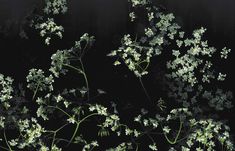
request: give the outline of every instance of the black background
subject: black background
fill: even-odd
[[[87,54],[84,60],[91,89],[95,89],[100,88],[106,90],[110,96],[105,100],[108,101],[111,97],[116,99],[111,101],[124,103],[131,102],[134,106],[141,107],[145,104],[146,99],[135,76],[126,69],[121,69],[117,68],[112,65],[112,59],[106,56],[111,50],[116,49],[119,45],[120,38],[126,33],[133,30],[129,24],[128,15],[129,10],[127,0],[70,0],[68,4],[69,9],[68,13],[56,19],[65,27],[65,34],[63,40],[59,41],[53,41],[51,46],[45,46],[43,41],[36,32],[31,29],[26,28],[29,39],[22,39],[19,35],[22,27],[25,27],[26,21],[25,19],[35,8],[40,9],[42,4],[39,0],[0,0],[0,73],[13,77],[16,82],[24,81],[29,69],[34,68],[49,68],[50,62],[50,56],[58,49],[70,48],[73,44],[83,33],[87,32],[95,36],[96,42],[94,46]],[[226,46],[233,50],[226,62],[222,64],[218,64],[223,72],[227,72],[228,79],[223,86],[223,88],[234,91],[234,74],[235,40],[235,0],[156,0],[157,4],[166,9],[166,12],[172,12],[176,16],[176,20],[183,28],[186,32],[191,33],[195,28],[205,27],[208,29],[205,38],[208,39],[210,45],[220,49]],[[152,77],[143,79],[151,95],[156,96],[155,93],[159,93],[159,86]],[[235,123],[231,123],[235,117],[234,109],[229,111],[229,114],[223,114],[224,118],[230,119],[229,123],[232,129],[235,130]],[[72,85],[79,84],[79,80],[74,79],[70,81]]]

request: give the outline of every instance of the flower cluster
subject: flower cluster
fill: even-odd
[[[52,85],[54,81],[53,76],[51,75],[47,77],[43,74],[45,74],[43,70],[39,69],[30,69],[29,72],[28,76],[26,78],[28,83],[27,87],[34,92],[41,91],[52,91],[53,89],[53,85]]]
[[[148,74],[147,70],[150,63],[150,59],[154,56],[156,55],[160,55],[162,52],[162,46],[166,44],[167,44],[168,40],[166,39],[174,39],[175,36],[180,28],[176,23],[173,23],[174,18],[173,14],[166,14],[160,13],[158,9],[154,7],[155,8],[146,8],[150,24],[148,28],[144,28],[144,34],[139,37],[136,37],[134,41],[129,34],[125,35],[124,36],[122,40],[121,47],[120,47],[116,50],[112,51],[108,56],[115,56],[118,58],[117,59],[114,63],[114,65],[118,65],[122,63],[122,62],[138,77]],[[135,12],[131,12],[129,16],[133,22],[136,17],[136,16]],[[137,0],[136,2],[132,4],[139,4]],[[181,32],[181,36],[183,35]]]
[[[132,7],[143,6],[144,6],[150,2],[147,0],[130,0],[130,1],[132,5]]]
[[[4,75],[0,74],[0,103],[4,105],[3,106],[6,108],[9,108],[10,106],[9,102],[6,101],[12,98],[13,89],[12,87],[13,79],[9,77],[4,77]]]
[[[229,151],[233,151],[234,150],[234,146],[231,141],[230,139],[229,130],[230,130],[228,126],[225,125],[221,122],[214,121],[213,119],[205,119],[197,121],[195,120],[191,120],[191,125],[195,128],[192,133],[191,132],[187,138],[186,143],[188,145],[183,146],[184,148],[188,150],[198,143],[199,143],[199,146],[196,150],[199,151],[205,150],[211,151],[215,150],[216,146],[216,141],[218,141],[223,147],[225,149]],[[200,146],[204,146],[204,148],[203,150]]]
[[[108,149],[105,151],[125,151],[133,149],[132,144],[133,143],[122,143],[117,146],[113,148]]]
[[[58,14],[62,13],[62,14],[66,13],[68,9],[67,4],[67,0],[45,0],[45,3],[46,5],[43,10],[44,10],[44,13],[49,14],[57,15]]]
[[[16,146],[20,149],[24,149],[26,147],[36,147],[38,144],[40,140],[41,135],[44,133],[44,128],[39,124],[35,118],[30,118],[32,119],[28,119],[20,120],[18,122],[18,128],[21,135],[19,138],[13,139],[9,141],[9,144],[12,146]]]
[[[141,46],[135,40],[134,42],[130,36],[131,35],[125,35],[122,42],[122,47],[118,47],[120,48],[117,50],[112,51],[108,56],[118,56],[119,58],[114,63],[114,65],[118,65],[122,63],[119,61],[120,57],[125,64],[126,64],[130,71],[133,71],[136,76],[139,77],[140,77],[147,74],[148,72],[146,71],[150,62],[150,58],[153,56],[154,52],[154,51],[152,48]]]
[[[178,50],[173,50],[173,53],[172,53],[175,58],[173,61],[169,61],[167,64],[167,68],[173,70],[172,75],[173,78],[178,77],[182,79],[182,81],[190,83],[192,86],[199,82],[199,78],[198,79],[197,75],[202,75],[202,79],[200,81],[210,83],[211,79],[215,79],[215,77],[213,74],[212,69],[211,71],[212,64],[209,60],[216,51],[217,50],[213,47],[209,47],[207,43],[207,41],[203,41],[201,40],[203,35],[206,30],[203,28],[196,30],[193,33],[193,38],[192,39],[178,40],[177,43],[179,49],[183,49],[183,44],[187,50],[185,54],[181,52]],[[206,57],[208,57],[208,59],[202,59]]]
[[[85,33],[85,34],[81,36],[79,41],[75,41],[75,42],[74,46],[67,50],[59,50],[51,56],[51,68],[49,69],[53,74],[55,77],[59,77],[60,74],[64,74],[65,75],[68,70],[64,67],[70,67],[71,61],[75,61],[80,59],[82,58],[84,54],[86,49],[92,45],[94,41],[94,37],[93,36],[89,36],[89,34]]]
[[[70,59],[69,61],[70,55],[70,54],[68,50],[57,50],[57,52],[52,55],[51,58],[52,62],[51,60],[51,68],[49,69],[53,74],[55,77],[59,77],[60,74],[66,74],[66,73],[68,70],[64,68],[63,67],[68,64],[69,66],[70,62]]]
[[[233,107],[232,102],[233,96],[231,91],[225,92],[224,93],[222,89],[217,89],[215,92],[205,91],[202,95],[203,98],[208,100],[210,102],[208,102],[210,107],[215,108],[217,110],[224,110],[224,108],[228,108],[229,109]]]
[[[227,49],[225,46],[220,53],[221,54],[221,58],[226,59],[227,59],[228,55],[231,51],[231,49]]]
[[[98,142],[96,141],[92,141],[92,142],[87,144],[83,147],[82,151],[89,151],[94,149],[94,148],[99,146]]]
[[[50,41],[52,37],[52,35],[59,37],[61,40],[63,36],[62,33],[64,32],[64,28],[61,26],[56,24],[53,18],[49,18],[45,21],[46,22],[40,23],[35,24],[35,28],[36,30],[40,30],[40,35],[41,37],[45,37],[45,43],[46,45],[50,45]]]

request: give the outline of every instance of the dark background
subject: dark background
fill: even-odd
[[[93,48],[87,54],[84,60],[91,89],[95,89],[100,88],[106,90],[112,98],[116,98],[116,102],[120,101],[123,103],[130,102],[136,106],[141,106],[146,103],[142,100],[146,99],[137,80],[133,74],[124,69],[120,69],[112,66],[112,59],[106,56],[111,50],[116,49],[119,45],[120,38],[126,33],[131,30],[129,25],[128,14],[128,5],[127,0],[70,0],[68,5],[69,9],[68,13],[58,18],[59,23],[63,25],[65,29],[65,34],[63,40],[59,41],[52,41],[52,46],[45,46],[43,41],[35,31],[26,28],[28,39],[22,39],[19,35],[27,23],[26,18],[35,8],[39,10],[42,4],[39,0],[0,0],[0,73],[13,77],[16,82],[24,81],[29,69],[34,68],[49,68],[50,62],[50,56],[58,49],[70,48],[74,43],[84,32],[88,32],[96,37],[96,42]],[[234,91],[234,74],[235,40],[235,0],[156,0],[157,4],[166,9],[167,12],[172,12],[176,16],[176,20],[183,28],[186,32],[191,33],[195,28],[205,27],[208,29],[206,35],[210,45],[220,49],[226,46],[233,50],[226,62],[218,65],[223,71],[228,73],[228,79],[223,88]],[[158,85],[153,81],[149,81],[146,77],[144,80],[151,94],[158,93]],[[235,119],[234,109],[227,114],[223,118]],[[234,131],[235,125],[231,119],[230,125]],[[76,85],[79,81],[74,80],[72,84]]]

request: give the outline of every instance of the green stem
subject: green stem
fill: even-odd
[[[136,146],[136,150],[134,151],[138,151],[139,146],[138,145],[137,143]]]
[[[0,146],[0,148],[4,149],[5,150],[9,151],[9,149],[2,146]]]
[[[174,141],[176,143],[178,139],[182,129],[183,122],[180,121],[180,126],[178,132]]]
[[[57,109],[59,110],[69,117],[72,118],[72,116],[62,109],[56,106],[48,106],[46,107]]]
[[[75,70],[81,74],[82,72],[82,70],[68,64],[62,64],[65,66]]]
[[[85,117],[81,120],[77,123],[80,124],[84,121],[90,117],[97,115],[100,115],[97,113],[93,113]]]
[[[87,77],[85,73],[84,66],[81,59],[79,59],[82,69],[82,70],[68,64],[63,64],[63,65],[72,69],[83,75],[86,85],[87,91],[87,97],[89,102],[89,85]]]
[[[172,145],[177,143],[179,136],[181,132],[183,123],[180,121],[180,126],[176,136],[174,140],[175,141],[171,141],[168,137],[166,133],[164,133],[164,136],[168,142],[169,143]]]
[[[37,84],[36,91],[35,89],[32,99],[33,101],[37,93],[40,83],[39,81]]]
[[[140,76],[139,79],[139,80],[142,87],[146,96],[150,103],[151,102],[152,103],[151,99],[145,87],[141,78]]]
[[[100,115],[98,113],[94,113],[92,114],[91,114],[83,118],[83,119],[78,122],[77,123],[76,127],[72,136],[67,146],[71,144],[71,143],[75,137],[79,128],[80,124],[87,119],[93,116],[98,115]]]
[[[85,70],[82,60],[83,59],[79,59],[83,73],[82,73],[84,77],[87,89],[87,96],[88,102],[90,98],[89,91],[89,85],[88,81]]]
[[[5,128],[4,131],[4,138],[7,146],[9,150],[10,151],[14,151],[10,148],[12,147],[9,145],[5,132]]]

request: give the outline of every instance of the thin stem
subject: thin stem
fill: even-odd
[[[37,84],[36,91],[35,89],[32,99],[33,101],[37,93],[40,83],[39,81]]]
[[[137,143],[136,145],[136,150],[134,151],[138,151],[139,147]]]
[[[4,131],[4,137],[6,144],[9,149],[9,151],[13,151],[11,148],[11,147],[8,142],[5,132],[5,128]]]
[[[82,70],[68,64],[62,64],[65,66],[75,70],[81,74],[82,72]]]
[[[4,149],[5,150],[9,151],[9,149],[2,146],[0,146],[0,148]]]
[[[182,129],[183,122],[180,121],[180,126],[177,134],[174,141],[176,143],[178,139]]]
[[[79,69],[75,67],[68,64],[62,64],[65,66],[77,71],[78,72],[83,75],[86,85],[87,91],[87,98],[89,102],[89,85],[87,77],[85,73],[85,71],[84,66],[81,59],[79,59],[81,66],[82,69]]]
[[[72,136],[67,146],[72,142],[76,135],[79,127],[81,123],[90,117],[97,115],[100,115],[98,113],[94,113],[92,114],[91,114],[85,117],[81,120],[78,122],[77,123],[76,127]]]
[[[54,106],[46,106],[48,107],[60,110],[62,112],[69,117],[72,118],[72,116],[62,109],[58,107]]]
[[[155,143],[154,139],[150,136],[152,135],[149,135],[149,134],[142,124],[141,125],[142,129],[148,133],[145,133],[147,136],[152,142],[153,143]]]
[[[84,121],[90,117],[97,115],[100,115],[97,113],[93,113],[85,117],[81,120],[77,123],[80,124]]]
[[[85,70],[81,57],[79,60],[80,62],[83,73],[83,74],[85,81],[87,89],[87,96],[88,102],[90,97],[89,92],[89,85],[88,81]]]
[[[141,77],[139,77],[139,80],[142,87],[146,96],[150,103],[151,102],[152,103],[151,99],[142,81]]]
[[[164,136],[168,142],[169,143],[172,145],[177,143],[179,135],[180,135],[182,128],[183,122],[180,121],[180,124],[179,129],[175,138],[172,142],[168,137],[166,133],[164,133]],[[162,127],[162,126],[161,125],[161,127]]]

